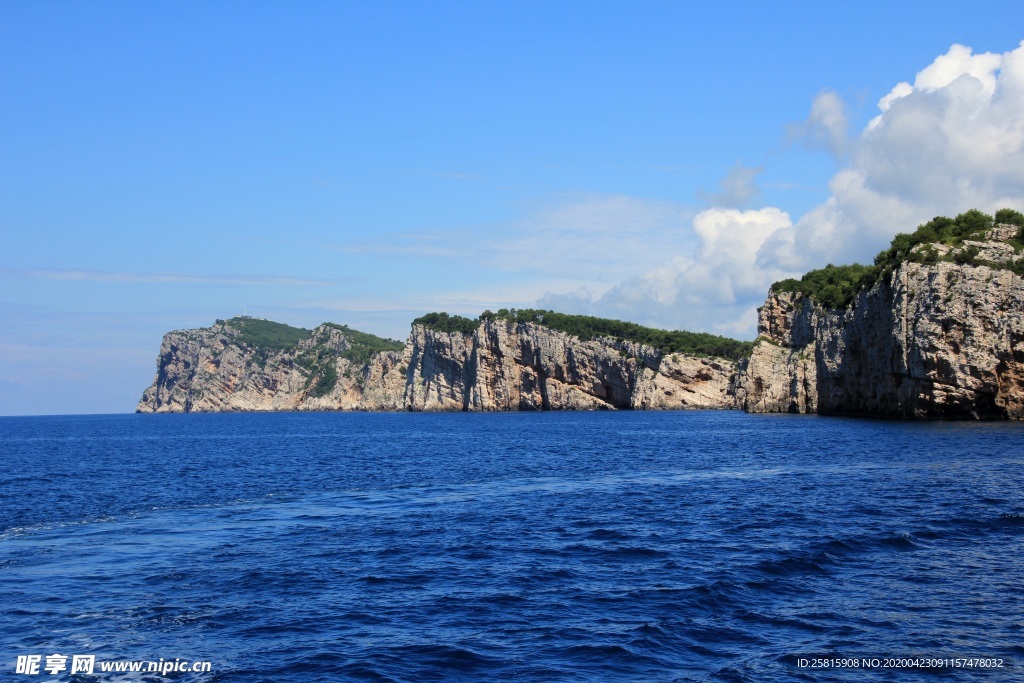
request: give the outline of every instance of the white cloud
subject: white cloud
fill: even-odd
[[[713,208],[702,212],[693,219],[692,229],[699,242],[691,256],[676,255],[646,274],[626,280],[598,298],[583,290],[569,295],[548,294],[539,301],[540,305],[561,310],[620,318],[660,327],[709,331],[723,334],[751,336],[754,320],[753,313],[771,282],[791,274],[772,267],[763,267],[757,263],[757,254],[763,243],[778,230],[792,225],[788,214],[773,206],[758,210],[747,210]]]
[[[989,53],[974,55],[970,47],[954,44],[945,55],[940,56],[930,65],[917,74],[915,88],[921,90],[936,90],[947,86],[964,75],[968,75],[980,81],[987,95],[991,96],[995,93],[997,81],[996,71],[1000,68],[1002,60],[1000,55]]]
[[[776,206],[742,210],[757,194],[756,178],[762,169],[735,164],[716,193],[705,196],[714,206],[700,213],[677,203],[617,195],[580,196],[539,208],[522,219],[501,225],[434,233],[417,233],[339,247],[345,250],[413,258],[430,256],[506,274],[490,286],[467,288],[453,277],[448,292],[424,292],[423,308],[495,307],[531,296],[541,307],[622,318],[660,327],[702,330],[753,337],[756,310],[772,282],[833,263],[868,262],[900,231],[909,231],[937,214],[954,215],[973,207],[992,212],[1004,206],[1024,209],[1024,41],[1016,50],[1003,54],[974,54],[970,48],[956,44],[920,71],[912,81],[899,82],[878,101],[879,115],[851,138],[846,106],[835,92],[824,90],[814,98],[807,121],[788,129],[787,136],[836,155],[843,164],[830,180],[828,199],[795,220]]]
[[[917,74],[913,84],[900,82],[878,102],[880,113],[856,138],[847,138],[848,122],[843,101],[828,90],[816,96],[808,120],[787,134],[848,159],[829,182],[830,198],[792,223],[784,211],[770,206],[756,211],[714,208],[693,218],[691,234],[699,240],[691,250],[666,250],[659,264],[595,297],[588,291],[546,295],[540,301],[595,314],[618,317],[663,327],[698,329],[751,336],[756,320],[754,309],[763,300],[767,287],[774,281],[831,263],[869,262],[899,232],[907,232],[936,215],[954,215],[974,207],[990,213],[1002,207],[1024,209],[1024,44],[1005,54],[973,54],[970,48],[956,44]],[[728,194],[728,183],[723,183],[723,196]]]
[[[903,81],[878,102],[881,111],[854,143],[849,165],[832,177],[829,200],[803,216],[793,228],[783,230],[769,240],[761,254],[761,262],[787,268],[821,267],[826,262],[869,261],[898,232],[912,231],[917,225],[937,215],[953,215],[974,207],[990,212],[1005,206],[1024,207],[1024,45],[1002,55],[988,53],[973,55],[970,48],[956,44],[917,75],[913,86]]]
[[[788,137],[792,140],[799,140],[812,149],[823,149],[838,157],[842,156],[848,145],[848,132],[849,122],[844,101],[833,91],[826,90],[818,94],[813,101],[810,114],[804,122],[788,127]]]
[[[6,268],[0,266],[0,279],[19,280],[17,279],[112,283],[147,283],[162,284],[169,283],[238,286],[323,286],[348,281],[344,278],[326,280],[281,276],[212,276],[166,273],[137,273],[90,270],[62,269]]]
[[[912,94],[940,90],[949,86],[962,77],[969,77],[978,83],[988,98],[995,95],[998,82],[997,72],[1002,66],[1004,57],[993,53],[973,54],[971,48],[955,43],[945,55],[940,56],[930,65],[918,73],[913,86],[904,81],[899,83],[879,101],[878,106],[883,113],[889,110],[893,103]],[[873,119],[869,125],[869,130],[882,122],[882,113]],[[1013,53],[1007,53],[1007,58],[1012,58]]]
[[[726,176],[719,184],[721,192],[703,195],[710,205],[718,207],[737,208],[744,207],[759,194],[759,189],[756,183],[756,177],[763,171],[763,167],[748,167],[737,161]]]

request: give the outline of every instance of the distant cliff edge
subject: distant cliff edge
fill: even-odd
[[[658,330],[624,322],[534,310],[485,312],[477,320],[434,313],[415,320],[405,344],[326,322],[312,331],[243,316],[218,322],[210,328],[169,332],[163,339],[154,382],[144,393],[136,412],[280,411],[285,410],[471,411],[633,409],[741,409],[751,412],[819,413],[931,419],[1022,419],[1024,408],[1024,215],[1004,208],[994,218],[973,210],[952,219],[938,217],[911,234],[898,235],[872,266],[831,266],[774,285],[759,313],[758,340],[746,343],[706,334]]]
[[[682,408],[734,408],[737,361],[750,351],[751,344],[704,334],[666,332],[615,321],[547,312],[514,310],[486,313],[477,320],[435,313],[416,320],[405,345],[328,323],[310,331],[245,316],[219,322],[210,328],[172,332],[163,338],[156,377],[139,402],[137,412],[273,411],[278,410],[475,411]],[[604,334],[593,326],[655,337],[660,346]],[[574,334],[553,328],[545,315],[579,327]]]

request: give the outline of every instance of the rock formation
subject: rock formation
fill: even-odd
[[[733,408],[730,382],[737,369],[732,361],[679,354],[666,355],[649,346],[611,339],[585,341],[536,323],[517,323],[499,319],[483,320],[474,333],[440,332],[415,324],[407,346],[412,381],[407,384],[404,404],[408,410],[582,410],[621,408],[657,409],[672,408]]]
[[[290,347],[272,350],[245,343],[241,318],[203,329],[173,332],[164,336],[154,384],[146,390],[136,410],[140,412],[270,411],[277,410],[369,410],[460,411],[734,408],[731,384],[738,369],[733,361],[682,354],[665,354],[649,346],[613,339],[583,340],[538,324],[496,319],[483,320],[473,333],[439,331],[415,324],[403,350],[378,352],[361,364],[344,357],[350,345],[345,332],[326,323]]]
[[[819,309],[801,293],[780,293],[770,292],[765,305],[759,309],[758,340],[749,359],[742,365],[736,392],[737,406],[748,412],[765,413],[815,413],[817,407],[816,332]]]
[[[353,347],[344,330],[328,324],[320,326],[292,345],[276,349],[246,342],[243,319],[221,321],[209,328],[170,332],[163,337],[155,381],[144,393],[136,412],[186,412],[332,410],[344,408],[366,410],[400,410],[405,384],[401,352],[387,351],[374,353],[366,363],[346,357]]]
[[[1014,246],[1007,243],[1019,233],[1015,226],[997,226],[982,240],[968,240],[954,248],[928,244],[940,256],[970,252],[972,262],[941,261],[929,264],[904,261],[886,277],[858,294],[850,307],[840,311],[825,308],[799,292],[771,292],[759,316],[759,339],[750,359],[741,370],[736,402],[748,412],[787,412],[940,419],[1024,419],[1024,279],[1007,267],[1017,256]]]
[[[156,378],[137,406],[138,412],[268,411],[281,410],[466,411],[733,408],[754,412],[819,413],[931,419],[1024,419],[1024,285],[1021,228],[1001,224],[984,232],[943,219],[896,238],[875,269],[847,266],[873,278],[840,304],[829,307],[821,301],[837,301],[835,292],[813,292],[813,280],[785,281],[772,290],[759,312],[758,339],[749,358],[738,361],[667,351],[620,337],[582,339],[539,322],[487,315],[456,330],[415,323],[405,345],[327,323],[311,331],[240,317],[204,329],[172,332],[163,337]],[[953,238],[926,243],[919,240],[932,229],[961,229]],[[976,221],[981,212],[956,217]]]

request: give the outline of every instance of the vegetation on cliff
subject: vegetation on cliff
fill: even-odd
[[[335,362],[339,357],[345,359],[358,368],[357,372],[361,372],[377,353],[401,351],[405,345],[395,340],[381,337],[353,329],[347,326],[333,323],[324,323],[328,327],[341,331],[345,338],[347,348],[341,351],[328,347],[325,343],[326,339],[314,345],[296,357],[295,362],[309,373],[306,387],[314,397],[323,397],[332,392],[338,381],[338,375]],[[353,371],[350,365],[345,372],[350,378]],[[362,375],[358,375],[357,382],[362,383]]]
[[[356,364],[366,364],[376,355],[381,352],[392,352],[401,351],[406,344],[396,340],[382,337],[352,329],[346,325],[331,323],[324,323],[327,325],[342,332],[349,347],[338,355]]]
[[[984,233],[996,224],[1016,225],[1019,229],[1015,238],[1009,241],[1018,253],[1024,250],[1024,214],[1009,208],[996,211],[995,218],[974,208],[953,218],[939,216],[920,226],[912,233],[899,233],[893,239],[889,248],[879,253],[871,266],[856,264],[837,266],[830,264],[821,269],[810,271],[799,279],[792,278],[773,283],[772,290],[777,293],[800,291],[826,308],[841,309],[850,305],[859,291],[888,276],[904,261],[932,264],[944,261],[970,265],[983,265],[1011,270],[1024,275],[1024,258],[997,263],[989,262],[979,258],[979,249],[974,246],[962,247],[966,241],[980,241],[984,239]],[[950,248],[942,256],[933,245],[943,245]]]
[[[485,311],[476,319],[444,313],[431,313],[414,320],[412,324],[419,324],[433,330],[450,333],[473,334],[483,320],[505,320],[515,323],[533,323],[574,336],[584,341],[602,337],[649,345],[665,354],[682,353],[697,356],[712,356],[736,360],[750,355],[754,342],[745,342],[711,334],[657,329],[617,320],[581,315],[573,315],[538,309],[501,309],[497,312]]]
[[[328,339],[324,337],[294,356],[294,363],[307,372],[306,387],[314,397],[323,397],[330,393],[339,381],[335,362],[340,358],[358,366],[366,366],[376,354],[385,351],[399,351],[405,346],[402,342],[355,330],[345,325],[325,323],[327,327],[339,330],[345,337],[345,349],[339,350],[327,344]],[[232,328],[238,331],[235,342],[253,349],[252,361],[261,367],[265,366],[272,353],[296,351],[300,343],[310,339],[313,331],[267,320],[243,316],[225,320],[216,320],[217,324]]]
[[[235,338],[236,342],[259,350],[274,351],[282,351],[294,348],[301,342],[310,338],[312,330],[294,327],[285,324],[263,319],[240,316],[226,320],[217,320],[216,324],[230,327],[240,332]],[[405,346],[402,342],[359,331],[342,324],[324,323],[328,327],[339,330],[344,336],[348,348],[336,354],[354,363],[367,363],[376,354],[383,351],[399,351]]]
[[[458,315],[450,315],[446,312],[434,312],[418,317],[412,321],[412,325],[420,325],[433,330],[448,333],[453,333],[457,332],[466,335],[471,334],[476,331],[479,325],[479,318],[470,318]]]
[[[293,327],[286,324],[245,316],[240,316],[225,320],[216,320],[217,324],[229,326],[240,332],[235,339],[239,343],[256,348],[272,350],[282,350],[294,347],[301,341],[309,337],[311,332],[309,329]]]

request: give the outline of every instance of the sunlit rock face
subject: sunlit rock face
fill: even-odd
[[[759,316],[759,341],[738,382],[737,402],[749,412],[806,412],[910,418],[953,419],[1021,419],[1024,415],[1024,279],[999,264],[1015,256],[1014,246],[1006,243],[1018,233],[1015,226],[996,226],[985,241],[965,242],[959,249],[973,248],[995,267],[941,262],[929,265],[904,261],[890,276],[859,294],[848,309],[826,310],[799,293],[770,294]]]
[[[666,355],[649,346],[610,339],[587,341],[535,324],[486,319],[473,333],[441,332],[415,324],[403,351],[380,352],[361,365],[341,356],[348,344],[343,332],[324,324],[291,349],[271,351],[239,343],[239,332],[228,322],[204,329],[170,332],[163,338],[156,377],[138,405],[138,412],[190,412],[291,410],[474,411],[734,408],[732,384],[738,369],[732,361],[696,357],[681,353]],[[319,365],[314,369],[302,363],[312,350],[318,350]],[[322,379],[325,363],[331,365],[334,383],[326,388]]]
[[[761,413],[788,412],[935,419],[1024,419],[1024,280],[1005,265],[1020,259],[1017,227],[999,225],[980,239],[957,246],[919,245],[933,251],[934,263],[902,262],[841,310],[827,309],[800,292],[771,292],[759,313],[759,338],[750,357],[740,362],[662,351],[647,345],[610,338],[584,340],[537,323],[486,317],[468,331],[444,332],[416,323],[405,345],[389,341],[384,351],[359,352],[369,335],[326,323],[311,331],[284,327],[294,336],[285,344],[259,346],[243,331],[247,320],[220,321],[210,328],[170,332],[163,339],[155,378],[137,406],[138,412],[276,411],[281,410],[473,411],[641,409],[739,409]],[[958,251],[970,250],[970,263],[956,263]]]
[[[439,332],[415,325],[407,347],[411,361],[412,379],[406,387],[405,404],[409,410],[469,410],[473,411],[548,410],[732,408],[735,404],[730,383],[737,369],[733,362],[719,359],[699,358],[682,353],[666,355],[647,345],[609,339],[585,341],[534,323],[518,323],[502,320],[484,320],[474,333]]]

